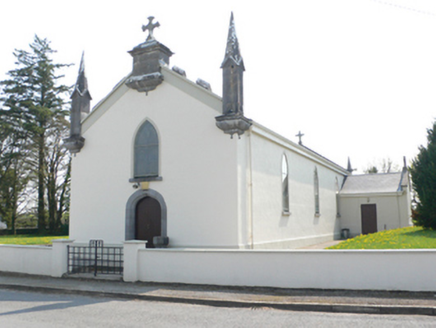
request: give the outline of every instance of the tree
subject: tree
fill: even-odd
[[[375,164],[373,163],[368,165],[367,169],[363,170],[366,174],[387,173],[396,172],[400,171],[400,167],[395,163],[388,157],[379,161],[379,163]]]
[[[24,146],[24,139],[15,133],[13,128],[5,122],[0,119],[0,208],[0,216],[12,231],[15,235],[15,223],[20,211],[23,207],[26,197],[27,186],[29,179],[29,174],[25,167],[24,159],[27,153],[28,153]]]
[[[36,186],[36,196],[38,227],[40,231],[45,230],[47,213],[46,206],[46,194],[48,194],[50,204],[54,203],[53,196],[57,194],[52,189],[58,183],[57,174],[66,168],[68,161],[66,151],[59,151],[60,136],[68,129],[68,122],[65,118],[67,111],[65,110],[66,96],[70,88],[64,85],[57,85],[57,81],[64,76],[56,74],[57,70],[68,65],[62,64],[54,64],[51,55],[56,52],[50,48],[50,42],[35,35],[34,41],[30,45],[30,51],[18,50],[14,52],[17,68],[6,73],[11,78],[0,82],[3,87],[3,94],[1,99],[4,103],[4,108],[0,112],[0,119],[13,127],[15,133],[22,135],[25,139],[25,147],[29,149],[31,153],[26,159]],[[56,211],[48,211],[49,222],[56,222],[55,216]],[[54,225],[50,224],[50,230],[55,229]]]
[[[369,166],[364,172],[367,174],[377,174],[378,172],[378,168],[375,166]]]
[[[69,187],[70,181],[71,159],[65,147],[61,146],[61,141],[66,136],[65,129],[63,134],[59,133],[49,135],[48,139],[48,144],[46,158],[46,178],[47,198],[48,222],[49,230],[52,232],[56,231],[60,228],[62,216],[68,207],[67,203],[69,200]]]
[[[416,208],[412,210],[412,218],[415,225],[428,229],[436,229],[436,122],[433,123],[433,128],[427,130],[428,135],[427,138],[427,147],[420,146],[418,155],[412,162],[410,169],[411,176],[413,184],[413,188],[418,196]]]

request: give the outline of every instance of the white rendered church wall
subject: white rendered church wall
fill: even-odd
[[[400,219],[401,227],[411,226],[412,224],[412,208],[410,188],[409,186],[404,186],[403,188],[404,192],[402,196],[398,199],[399,204],[400,214]]]
[[[336,178],[341,185],[343,176],[319,162],[310,159],[292,150],[292,147],[286,147],[254,132],[252,138],[253,195],[253,219],[254,223],[253,232],[255,248],[275,248],[298,247],[314,243],[331,240],[340,235],[340,223],[337,218],[336,195]],[[287,156],[289,177],[289,195],[290,215],[285,215],[282,211],[282,187],[281,178],[282,158],[283,154]],[[320,215],[315,215],[314,176],[315,166],[318,172],[320,191]]]
[[[237,140],[231,139],[215,127],[215,118],[219,113],[166,82],[147,95],[129,90],[87,130],[84,136],[86,140],[85,147],[73,160],[71,224],[70,236],[77,241],[85,241],[92,238],[99,238],[111,243],[119,243],[125,240],[125,221],[127,200],[136,191],[128,181],[133,176],[133,145],[135,133],[141,124],[148,119],[153,123],[159,135],[160,149],[160,174],[162,181],[151,181],[148,187],[162,194],[167,206],[167,232],[170,239],[170,246],[179,247],[238,247],[237,228],[237,149]]]
[[[250,146],[251,142],[251,134],[249,130],[239,139],[237,139],[238,149],[237,153],[238,159],[238,191],[237,189],[238,197],[238,232],[239,248],[244,248],[248,249],[252,247],[253,238],[252,231],[253,226],[252,221],[252,202],[251,191],[252,193],[251,184],[251,150]]]
[[[350,229],[350,235],[355,236],[360,235],[362,232],[361,205],[370,204],[376,204],[377,226],[377,230],[380,231],[394,229],[409,226],[410,224],[410,211],[407,192],[403,192],[402,194],[369,195],[365,196],[363,195],[354,197],[349,195],[340,197],[341,228],[344,229]]]

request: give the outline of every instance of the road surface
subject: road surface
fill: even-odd
[[[436,318],[430,316],[378,315],[283,311],[267,308],[230,308],[160,302],[139,301],[75,295],[68,295],[14,291],[0,289],[0,328],[7,328],[50,328],[91,327],[95,328],[124,327],[132,328],[137,327],[208,327],[317,327],[366,327],[436,327]]]

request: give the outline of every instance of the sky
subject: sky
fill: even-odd
[[[0,22],[0,80],[7,78],[6,72],[15,68],[13,49],[27,49],[35,35],[49,40],[53,49],[58,50],[54,57],[55,62],[75,64],[62,72],[65,76],[63,84],[74,85],[82,52],[85,52],[86,72],[94,107],[132,68],[132,57],[126,52],[146,40],[147,34],[140,28],[148,22],[147,16],[154,16],[161,26],[153,32],[156,39],[174,52],[169,65],[175,65],[185,70],[189,79],[195,81],[200,78],[211,83],[214,94],[222,95],[222,73],[219,67],[224,57],[230,13],[234,13],[237,34],[246,70],[244,77],[244,112],[246,116],[293,141],[298,142],[296,135],[301,130],[303,144],[345,168],[349,156],[353,167],[360,173],[369,166],[388,158],[401,167],[405,155],[408,163],[417,155],[419,145],[426,145],[427,128],[431,128],[436,116],[436,0],[279,0],[259,1],[223,0],[217,1],[175,0],[157,1],[141,0],[108,1],[103,5],[101,1],[23,0],[4,2]]]

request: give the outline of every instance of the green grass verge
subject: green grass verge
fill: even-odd
[[[436,248],[436,230],[427,230],[417,227],[407,227],[392,230],[388,230],[366,235],[362,235],[349,239],[334,246],[330,247],[326,249],[413,249]]]
[[[0,244],[19,245],[51,245],[53,239],[65,239],[69,237],[67,236],[46,236],[24,235],[14,235],[12,236],[0,236]]]

